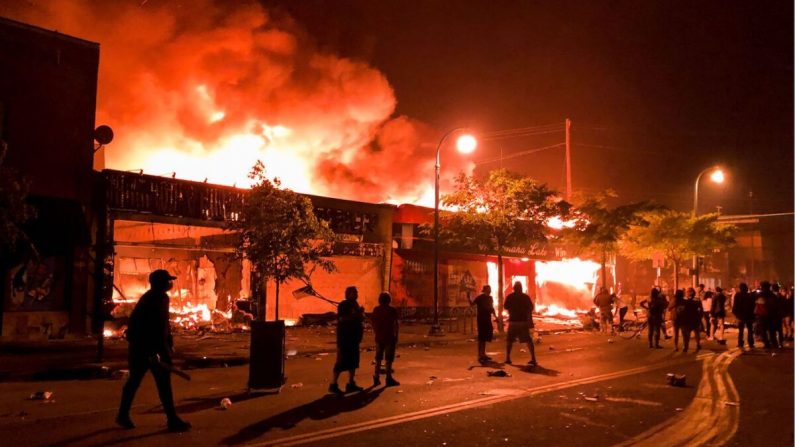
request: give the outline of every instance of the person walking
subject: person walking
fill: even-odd
[[[721,287],[715,287],[715,293],[712,298],[711,307],[709,311],[712,320],[713,334],[713,338],[721,344],[725,344],[724,331],[724,326],[726,311],[726,296]]]
[[[614,296],[607,291],[606,287],[602,286],[599,293],[594,298],[593,303],[599,308],[600,314],[600,333],[608,333],[608,329],[612,333],[613,318],[612,307],[614,300]]]
[[[714,294],[711,290],[706,290],[704,284],[699,284],[695,291],[695,299],[700,303],[700,311],[699,315],[700,319],[699,327],[704,330],[707,340],[712,340],[713,332],[711,329],[711,318],[710,314],[712,298]]]
[[[391,306],[391,295],[387,292],[382,292],[379,296],[378,300],[379,304],[373,311],[371,316],[376,345],[375,363],[375,367],[373,379],[373,386],[377,386],[381,384],[380,377],[381,363],[385,358],[386,364],[386,380],[385,385],[388,387],[401,385],[393,377],[393,370],[392,366],[394,361],[399,330],[399,317],[397,309]]]
[[[333,378],[328,391],[339,396],[344,394],[337,384],[341,372],[348,371],[349,379],[345,389],[345,393],[360,392],[364,389],[355,383],[355,371],[359,367],[360,353],[360,345],[363,335],[364,309],[358,303],[358,289],[354,286],[348,286],[345,291],[345,299],[338,305],[337,326],[337,358],[333,370]]]
[[[532,317],[532,313],[534,309],[534,305],[529,295],[523,293],[521,281],[514,282],[513,292],[506,297],[503,307],[509,314],[509,324],[508,333],[506,341],[506,364],[512,364],[511,355],[512,346],[515,340],[526,343],[531,357],[527,365],[537,366],[537,363],[534,348],[534,343],[530,334],[530,329],[534,328]]]
[[[497,316],[495,311],[491,294],[491,287],[488,285],[483,285],[481,293],[469,304],[476,306],[476,312],[478,336],[478,342],[477,346],[478,352],[478,361],[482,364],[492,360],[491,358],[486,355],[486,343],[493,341],[493,334],[492,315],[497,321]]]
[[[659,343],[660,339],[660,334],[663,329],[664,314],[668,305],[667,301],[658,288],[651,288],[650,298],[641,302],[641,307],[647,310],[648,332],[648,338],[649,348],[662,348]]]
[[[173,342],[169,320],[169,297],[167,292],[173,288],[174,277],[166,270],[159,269],[151,272],[149,276],[150,289],[141,296],[129,319],[126,337],[129,343],[128,359],[129,367],[129,376],[123,388],[121,400],[116,423],[127,430],[136,427],[130,417],[130,410],[136,393],[147,371],[151,371],[154,378],[161,403],[167,418],[167,426],[170,431],[183,432],[191,429],[191,424],[183,420],[177,415],[173,397],[170,373],[165,365],[172,364]]]
[[[754,334],[753,327],[755,315],[754,313],[755,305],[755,298],[749,291],[747,283],[739,283],[739,289],[735,294],[733,298],[732,308],[732,312],[737,320],[738,330],[738,338],[737,345],[740,349],[744,347],[744,330],[747,329],[747,339],[748,345],[752,350],[754,347]]]

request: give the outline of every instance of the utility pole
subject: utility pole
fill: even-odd
[[[570,139],[570,132],[571,120],[567,118],[565,120],[565,152],[566,174],[566,200],[570,202],[571,200],[572,189],[571,174],[571,162]]]

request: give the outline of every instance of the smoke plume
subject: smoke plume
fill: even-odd
[[[385,75],[366,63],[321,52],[311,38],[294,20],[274,15],[254,1],[77,0],[20,1],[0,8],[2,16],[100,43],[97,124],[109,124],[117,137],[106,149],[106,166],[123,170],[142,169],[148,173],[247,187],[247,173],[258,158],[265,163],[269,174],[280,178],[284,185],[301,192],[359,200],[432,203],[433,161],[439,132],[405,116],[394,116],[396,97]],[[472,170],[451,156],[444,166],[448,178],[463,169]]]

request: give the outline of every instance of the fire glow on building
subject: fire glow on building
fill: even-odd
[[[284,186],[302,193],[376,203],[410,203],[428,206],[433,204],[434,145],[441,132],[406,116],[395,116],[396,97],[385,75],[366,63],[323,52],[294,21],[271,12],[255,1],[228,2],[197,0],[188,9],[175,2],[96,2],[88,0],[56,0],[32,6],[24,2],[10,7],[10,14],[17,19],[102,44],[96,121],[111,125],[117,135],[112,145],[97,152],[96,167],[247,188],[251,184],[247,174],[258,159],[264,161],[269,175],[278,176]],[[200,242],[222,236],[223,230],[191,226],[117,221],[113,299],[119,315],[127,314],[146,288],[145,277],[154,268],[166,268],[178,276],[171,298],[173,323],[180,328],[227,330],[251,317],[235,306],[236,300],[249,298],[247,270],[229,273],[229,245],[199,246]],[[574,260],[534,261],[536,277],[505,278],[507,285],[517,280],[537,285],[539,312],[572,318],[587,308],[596,282],[594,262]],[[449,157],[442,173],[442,190],[451,190],[453,177],[460,172],[471,173],[475,165],[461,157]],[[496,269],[490,262],[485,267],[489,283],[496,282]],[[379,272],[372,261],[365,271]]]

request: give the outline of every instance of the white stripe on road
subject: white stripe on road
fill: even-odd
[[[693,358],[683,358],[673,362],[663,363],[640,367],[547,385],[524,389],[510,395],[491,396],[408,413],[400,414],[384,418],[366,421],[333,428],[250,444],[246,444],[253,447],[260,446],[288,446],[320,441],[341,436],[374,429],[447,414],[518,399],[530,396],[588,384],[610,380],[652,371],[674,365],[692,362]],[[696,360],[715,357],[711,352],[696,356]]]

